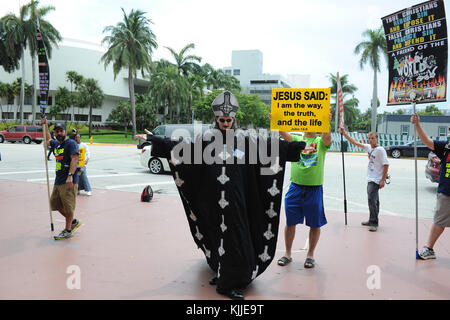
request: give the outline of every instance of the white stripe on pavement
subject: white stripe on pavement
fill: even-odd
[[[45,170],[35,170],[33,171],[24,171],[8,172],[1,172],[0,175],[18,174],[37,173],[46,172]]]
[[[368,207],[368,205],[367,204],[363,204],[347,200],[347,203],[350,204],[367,209]],[[399,216],[401,215],[390,211],[380,209],[380,213],[384,213],[393,216]],[[324,198],[332,199],[338,201],[342,201],[343,203],[344,199],[343,198],[339,198],[330,196],[324,195]]]
[[[116,174],[98,175],[90,175],[89,174],[88,179],[95,178],[115,177],[128,176],[142,175],[144,173],[128,173],[124,174]],[[28,182],[44,181],[47,179],[45,178],[41,178],[37,179],[27,179],[27,183]],[[55,178],[55,176],[52,176],[48,178]]]
[[[174,183],[173,179],[172,181],[160,182],[156,182],[148,183],[150,182],[144,183],[133,184],[123,185],[115,185],[107,186],[104,188],[109,189],[126,188],[138,186],[143,186],[150,185],[152,186],[157,185],[170,184],[174,184]]]

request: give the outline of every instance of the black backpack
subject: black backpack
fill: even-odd
[[[144,202],[150,202],[152,200],[153,196],[153,191],[150,185],[147,185],[144,189],[141,195],[141,201]]]

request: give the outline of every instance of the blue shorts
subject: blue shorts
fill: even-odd
[[[306,225],[313,228],[319,228],[328,223],[327,222],[324,211],[323,200],[323,191],[322,186],[303,186],[292,183],[291,184],[285,198],[286,225],[291,226],[298,224],[303,224],[304,219],[306,218]]]

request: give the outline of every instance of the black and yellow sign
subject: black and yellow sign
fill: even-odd
[[[277,88],[272,90],[271,111],[271,130],[277,130],[291,132],[329,132],[330,128],[329,124],[330,104],[330,96],[331,88],[307,89],[293,89]]]
[[[80,167],[84,167],[85,165],[85,148],[79,148],[79,155],[78,166]]]

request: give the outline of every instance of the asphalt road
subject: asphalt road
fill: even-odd
[[[178,195],[177,190],[170,174],[154,175],[141,165],[139,159],[140,150],[133,146],[107,146],[106,145],[90,145],[91,159],[87,167],[88,176],[94,193],[106,190],[117,190],[140,193],[145,186],[150,184],[155,193]],[[46,184],[45,166],[43,145],[14,143],[2,143],[0,147],[1,156],[0,167],[0,185],[4,179]],[[389,158],[390,164],[389,172],[392,177],[391,183],[380,191],[381,215],[391,215],[411,217],[415,217],[415,194],[414,159],[397,159]],[[367,156],[363,154],[345,153],[345,172],[347,207],[348,215],[352,212],[368,212],[365,175],[368,161]],[[326,210],[344,210],[344,196],[342,162],[342,154],[329,152],[325,162],[324,203]],[[417,163],[418,169],[418,212],[420,218],[432,218],[436,195],[437,184],[429,181],[425,177],[424,170],[427,160],[419,159]],[[48,161],[50,182],[53,183],[55,161],[52,155],[52,161]],[[284,193],[289,186],[290,164],[287,164],[284,185]]]

